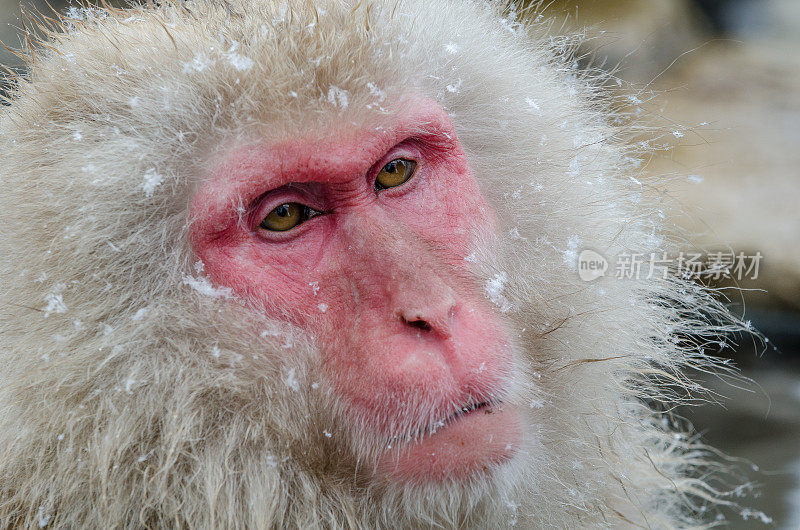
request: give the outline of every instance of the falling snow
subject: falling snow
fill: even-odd
[[[285,377],[284,381],[287,387],[294,391],[299,391],[299,383],[296,377],[295,369],[293,368],[288,371],[286,378]]]
[[[367,83],[367,87],[369,90],[371,95],[377,99],[379,103],[384,101],[386,97],[386,93],[379,88],[376,84],[369,82],[371,83]]]
[[[331,86],[328,91],[327,96],[327,100],[331,105],[337,106],[343,109],[347,108],[349,104],[349,95],[348,91],[342,89],[336,86]]]
[[[747,509],[743,509],[740,513],[742,519],[746,521],[752,519],[756,519],[760,520],[763,524],[769,524],[773,522],[773,519],[762,512],[757,510]]]
[[[251,69],[255,64],[253,60],[234,51],[238,48],[238,43],[234,43],[228,51],[224,55],[224,56],[229,64],[239,71],[246,71]]]
[[[227,287],[217,288],[212,285],[208,279],[204,277],[197,278],[187,275],[183,275],[183,284],[189,286],[201,295],[213,298],[232,298],[232,290]]]
[[[205,53],[201,52],[195,56],[193,60],[184,64],[183,73],[202,72],[215,63],[215,61],[208,57]]]
[[[37,512],[37,520],[39,528],[44,528],[48,525],[52,517],[50,514],[45,513],[44,507],[40,506]]]
[[[270,467],[277,467],[278,463],[279,463],[278,458],[271,454],[267,454],[265,460],[265,464]]]
[[[463,81],[460,77],[455,84],[449,84],[446,86],[446,90],[451,93],[459,93],[462,85]]]
[[[567,245],[567,250],[562,252],[563,256],[563,260],[564,264],[573,269],[577,269],[578,254],[577,250],[581,240],[577,236],[573,236],[568,239]]]
[[[240,54],[233,53],[228,55],[227,54],[227,59],[230,64],[236,69],[240,71],[246,71],[251,69],[255,64],[253,60]]]
[[[450,42],[445,45],[445,51],[449,54],[457,54],[460,49],[460,48],[456,43]]]
[[[506,273],[494,274],[494,277],[486,281],[485,290],[490,301],[498,307],[500,308],[501,312],[507,312],[512,309],[512,305],[504,295],[503,293],[507,279]]]
[[[163,175],[157,172],[155,168],[150,168],[144,173],[143,178],[144,181],[142,185],[142,189],[143,189],[147,198],[152,197],[154,193],[156,187],[162,183],[164,179]]]
[[[131,320],[136,321],[140,321],[145,317],[148,312],[148,308],[140,308],[132,317],[131,315]]]
[[[54,288],[53,292],[49,293],[45,298],[46,306],[44,310],[44,316],[47,317],[52,313],[63,313],[67,311],[67,307],[62,298],[62,291],[67,287],[63,284],[57,284]]]

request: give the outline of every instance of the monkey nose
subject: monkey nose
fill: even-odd
[[[401,318],[404,323],[412,327],[425,331],[432,331],[431,325],[426,321],[420,317],[408,317],[402,314]]]
[[[402,310],[398,311],[400,318],[404,324],[421,332],[435,334],[444,339],[451,339],[452,331],[452,320],[454,316],[455,308],[455,304],[450,299],[440,304],[432,304],[424,309],[415,308]]]

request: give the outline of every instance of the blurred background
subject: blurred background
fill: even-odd
[[[662,195],[674,199],[679,208],[671,208],[673,220],[684,232],[686,250],[729,251],[763,255],[757,279],[718,285],[739,288],[724,291],[734,312],[770,339],[763,344],[743,335],[728,338],[731,346],[718,353],[733,360],[748,380],[733,384],[716,378],[704,378],[718,403],[679,410],[703,435],[704,440],[734,458],[744,459],[743,465],[757,489],[738,502],[753,509],[725,513],[732,528],[763,527],[760,511],[778,528],[800,530],[800,0],[554,0],[545,11],[563,21],[567,31],[586,32],[581,67],[606,69],[615,73],[634,97],[629,110],[651,125],[664,129],[655,142],[660,148],[644,167],[647,174],[664,177]]]
[[[704,378],[717,403],[679,411],[702,433],[704,440],[736,459],[741,459],[757,491],[738,501],[752,510],[727,513],[732,528],[752,528],[771,518],[773,527],[800,530],[800,0],[551,0],[543,3],[544,13],[554,17],[553,33],[576,32],[588,36],[580,50],[580,68],[601,68],[615,73],[630,96],[630,111],[664,133],[656,133],[659,149],[643,168],[646,174],[664,176],[661,192],[681,207],[669,207],[674,222],[683,230],[686,250],[719,251],[762,255],[757,279],[722,284],[733,310],[770,339],[764,344],[741,335],[726,339],[733,346],[719,351],[741,368],[745,379],[734,384],[714,378]],[[0,40],[13,49],[19,47],[24,34],[19,0],[0,0]],[[0,65],[21,73],[21,62],[12,54],[0,47]],[[22,0],[23,9],[50,10],[44,1]],[[49,4],[62,11],[70,8],[67,2],[55,0]],[[0,80],[0,92],[8,87]]]

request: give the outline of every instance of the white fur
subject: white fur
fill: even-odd
[[[720,465],[688,434],[679,431],[666,411],[699,388],[682,374],[685,367],[711,369],[703,344],[736,323],[700,288],[679,278],[582,282],[574,268],[576,252],[589,247],[611,257],[624,251],[646,254],[673,250],[660,219],[658,200],[637,180],[626,127],[614,127],[593,83],[568,65],[568,46],[545,38],[546,27],[524,25],[509,8],[468,0],[340,1],[305,1],[196,1],[122,10],[91,10],[72,20],[29,55],[30,74],[0,113],[0,266],[2,297],[0,305],[0,525],[82,528],[184,527],[188,528],[481,527],[685,526],[704,523],[716,504],[729,502],[711,474]],[[221,286],[211,286],[188,247],[188,202],[214,155],[234,144],[308,134],[330,135],[353,126],[379,127],[384,115],[403,111],[405,98],[417,95],[434,99],[449,112],[482,189],[501,218],[505,239],[478,242],[470,258],[480,286],[490,285],[500,313],[519,333],[519,377],[512,398],[527,413],[524,451],[492,477],[434,487],[401,487],[370,478],[375,446],[320,378],[312,339],[252,312]]]

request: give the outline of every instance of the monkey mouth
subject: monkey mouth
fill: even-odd
[[[431,435],[435,433],[439,430],[448,426],[468,415],[483,411],[484,414],[491,414],[502,405],[502,401],[481,401],[483,402],[471,403],[463,406],[458,410],[446,418],[435,423],[425,430],[424,435]]]
[[[486,409],[484,413],[491,414],[492,412],[491,406],[499,406],[500,403],[493,404],[487,401],[471,405],[464,406],[457,412],[452,416],[452,419],[455,419],[459,417],[479,410]]]

